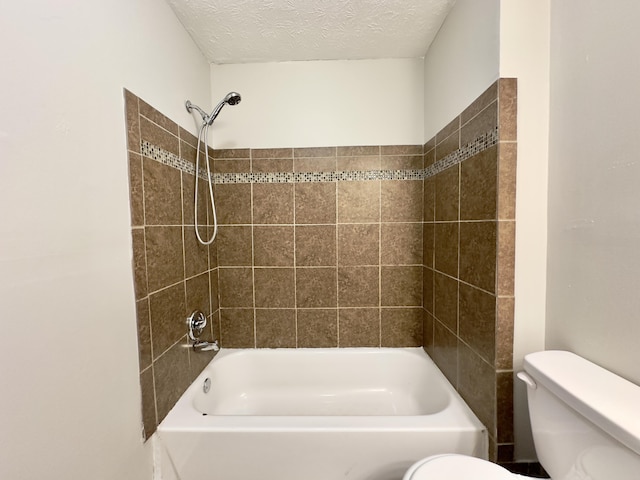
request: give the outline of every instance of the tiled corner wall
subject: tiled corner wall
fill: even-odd
[[[220,228],[218,241],[221,345],[229,347],[305,347],[422,346],[422,170],[423,166],[422,145],[409,146],[381,146],[224,150],[215,152],[216,198]]]
[[[500,79],[425,145],[424,221],[424,344],[427,351],[488,429],[490,440],[490,459],[509,463],[513,458],[513,383],[512,356],[514,299],[515,208],[516,138],[516,79]],[[484,132],[497,131],[496,144],[475,153],[467,146]],[[458,152],[466,152],[468,158],[460,161]]]
[[[515,125],[516,81],[502,78],[425,145],[210,150],[220,235],[210,247],[200,247],[195,239],[192,202],[197,139],[134,95],[125,90],[130,170],[131,211],[144,425],[147,438],[211,357],[209,353],[195,353],[187,347],[185,318],[193,309],[206,311],[212,329],[204,335],[219,339],[223,347],[306,347],[423,346],[489,430],[491,459],[509,463],[513,451],[512,398],[513,269],[514,260],[516,133]],[[199,189],[201,205],[208,203],[204,181]],[[211,214],[202,209],[199,224],[211,223]]]
[[[186,172],[194,170],[197,139],[134,95],[125,90],[127,137],[129,163],[134,282],[137,312],[140,374],[145,439],[149,437],[183,392],[213,357],[209,352],[195,353],[187,347],[186,316],[198,308],[207,315],[210,326],[218,325],[217,265],[215,248],[201,247],[195,239],[193,207],[194,175]],[[182,159],[183,168],[179,169],[156,160],[146,145],[154,145],[170,160]],[[207,209],[203,207],[199,213],[201,224],[207,225]],[[201,338],[213,339],[213,331],[210,327]],[[201,195],[201,205],[206,205],[206,195]],[[205,192],[204,181],[198,192]]]

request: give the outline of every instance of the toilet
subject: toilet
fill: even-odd
[[[640,480],[640,387],[572,353],[564,351],[543,351],[527,355],[524,360],[524,371],[517,374],[526,384],[533,438],[540,463],[554,480]],[[413,464],[405,474],[402,480],[522,480],[530,477],[515,474],[492,462],[460,454],[445,454],[428,457]]]

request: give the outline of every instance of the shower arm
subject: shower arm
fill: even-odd
[[[190,114],[194,108],[202,117],[203,121],[203,122],[208,123],[209,121],[209,115],[196,105],[192,104],[188,99],[185,103],[185,107]]]

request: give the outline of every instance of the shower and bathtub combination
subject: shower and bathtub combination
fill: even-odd
[[[398,480],[416,460],[435,454],[455,452],[487,459],[487,432],[422,348],[342,348],[338,349],[222,349],[188,389],[157,429],[166,460],[162,475],[181,480],[226,479],[330,480],[343,478],[357,480]]]

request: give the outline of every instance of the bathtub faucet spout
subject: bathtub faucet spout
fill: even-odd
[[[210,341],[201,340],[200,336],[203,332],[207,324],[207,319],[203,312],[195,310],[187,317],[186,321],[188,329],[188,336],[192,343],[193,348],[195,352],[211,351],[218,352],[220,348],[218,344],[217,340]]]
[[[198,340],[193,343],[193,347],[194,351],[198,352],[211,351],[218,352],[220,348],[217,339],[211,342]]]

